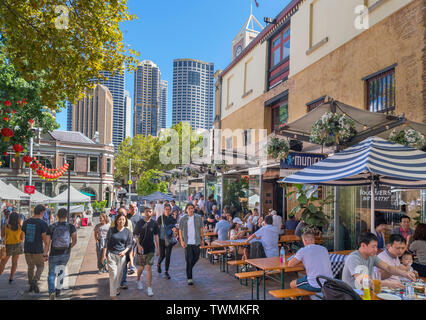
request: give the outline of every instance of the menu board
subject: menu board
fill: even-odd
[[[398,205],[398,201],[397,194],[391,192],[391,187],[385,186],[379,186],[375,188],[375,210],[383,210],[400,211],[400,206]],[[361,203],[361,207],[365,208],[369,206],[371,195],[371,190],[369,187],[368,189],[364,188],[360,188],[359,193],[360,201],[357,203]]]

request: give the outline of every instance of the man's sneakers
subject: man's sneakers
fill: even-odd
[[[57,289],[55,289],[55,293],[56,297],[59,297],[61,294],[61,290]]]
[[[148,295],[149,297],[150,295],[150,297],[154,295],[153,291],[151,287],[148,287],[147,291]]]
[[[120,289],[124,289],[124,290],[128,289],[128,287],[127,283],[123,283],[120,285]]]
[[[192,279],[188,279],[187,282],[188,285],[193,285],[193,280]]]
[[[143,290],[143,285],[142,280],[139,280],[137,283],[137,287],[139,290]]]
[[[135,273],[136,269],[134,266],[131,266],[128,271],[128,275],[131,275]]]
[[[50,293],[49,296],[49,300],[55,300],[56,298],[56,292],[52,292],[54,293]]]
[[[158,273],[161,273],[162,272],[161,267],[161,265],[157,265],[157,269]]]
[[[103,273],[103,269],[99,269],[98,272],[98,274],[102,274]]]
[[[166,280],[167,279],[171,279],[171,278],[168,272],[166,270],[165,275]]]

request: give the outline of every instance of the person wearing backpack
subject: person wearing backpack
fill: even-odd
[[[75,226],[67,222],[68,212],[64,207],[57,212],[58,222],[51,225],[48,230],[47,234],[49,247],[50,251],[49,258],[48,286],[49,292],[49,300],[55,300],[55,297],[60,294],[60,289],[55,288],[56,277],[65,272],[65,268],[70,258],[71,248],[75,246],[77,242],[77,234]]]

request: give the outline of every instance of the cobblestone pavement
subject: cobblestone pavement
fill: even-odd
[[[41,278],[39,282],[40,294],[36,295],[29,295],[27,291],[29,288],[27,274],[27,265],[25,261],[25,256],[21,255],[19,259],[17,271],[14,276],[14,280],[10,285],[8,282],[11,264],[11,260],[10,258],[4,272],[0,277],[0,300],[48,300],[48,294],[47,275],[48,273],[48,263],[46,262]],[[77,230],[77,245],[72,249],[69,262],[67,266],[66,277],[68,281],[68,289],[64,289],[59,299],[70,299],[74,285],[80,271],[83,259],[85,257],[90,236],[92,237],[94,225],[86,227],[82,227]]]
[[[188,286],[186,282],[185,262],[183,249],[178,244],[173,248],[169,273],[172,278],[169,280],[164,278],[164,261],[162,265],[163,273],[159,274],[156,269],[156,262],[153,267],[153,275],[152,288],[154,292],[154,297],[148,297],[147,292],[147,288],[146,271],[144,271],[143,278],[144,289],[139,291],[136,287],[137,279],[136,274],[128,276],[127,281],[129,289],[125,290],[121,289],[120,300],[232,300],[251,300],[251,287],[249,282],[248,286],[241,285],[239,281],[231,275],[235,272],[235,267],[229,268],[229,274],[225,272],[221,272],[217,263],[213,265],[206,259],[201,257],[194,268],[193,276],[194,286]],[[109,299],[109,277],[108,273],[102,274],[97,273],[96,263],[95,242],[91,237],[83,263],[72,294],[72,299],[94,299],[98,300]],[[280,283],[272,280],[267,280],[267,289],[266,291],[267,299],[274,299],[267,291],[280,288]],[[296,274],[286,275],[286,288],[288,288],[290,281],[296,279]],[[263,283],[260,287],[260,298],[263,299]]]
[[[144,290],[137,290],[136,285],[136,274],[129,275],[127,280],[129,289],[121,291],[120,300],[243,300],[251,300],[251,287],[249,281],[248,286],[241,285],[233,275],[236,267],[229,267],[229,273],[219,271],[218,263],[212,264],[206,259],[201,257],[194,268],[193,277],[195,286],[188,286],[186,282],[185,262],[183,250],[178,243],[173,249],[170,268],[170,280],[164,279],[164,261],[162,265],[163,273],[158,273],[154,263],[153,274],[153,285],[154,297],[148,297],[147,293],[146,270],[143,275]],[[71,257],[67,267],[68,289],[64,289],[58,300],[100,300],[109,299],[109,278],[108,273],[102,274],[97,273],[95,242],[93,235],[93,229],[98,219],[94,219],[93,226],[78,228],[78,243],[72,250]],[[46,263],[39,285],[41,294],[30,296],[27,292],[29,287],[27,281],[27,267],[24,255],[20,255],[17,271],[12,284],[8,284],[11,262],[9,260],[4,273],[0,277],[0,300],[48,300],[47,280],[48,264]],[[267,285],[266,294],[268,300],[273,298],[267,291],[273,289],[279,289],[280,285],[279,281],[267,280]],[[286,274],[286,288],[290,287],[288,283],[296,278],[296,274]],[[263,283],[260,288],[260,298],[263,299]]]

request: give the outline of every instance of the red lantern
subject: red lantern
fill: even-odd
[[[28,155],[27,155],[23,157],[23,161],[26,163],[30,163],[32,160],[32,158]]]
[[[25,99],[23,99],[21,103],[23,104],[21,105],[23,105],[27,104],[27,100]]]
[[[31,129],[33,126],[35,121],[33,119],[29,119],[28,122],[28,123]]]
[[[11,106],[11,102],[8,100],[7,99],[4,103],[5,106]]]
[[[18,144],[14,144],[13,147],[14,152],[15,150],[15,156],[18,157],[19,157],[21,152],[24,151],[24,147],[22,145]]]
[[[9,121],[9,117],[3,117],[3,120],[7,122]]]
[[[3,137],[4,141],[9,142],[11,137],[15,136],[14,135],[14,131],[12,129],[8,128],[3,128],[1,131],[1,133]]]
[[[38,165],[37,164],[33,162],[34,163],[31,163],[30,167],[32,170],[36,170],[38,167]]]

